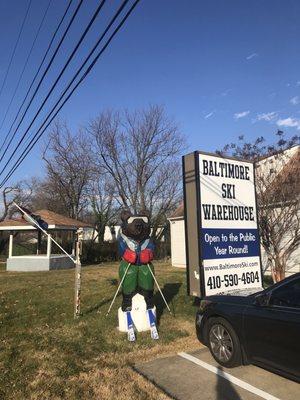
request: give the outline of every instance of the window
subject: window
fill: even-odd
[[[295,308],[300,308],[300,279],[298,279],[288,283],[277,289],[275,289],[271,296],[269,304],[271,305],[280,306],[291,307]]]

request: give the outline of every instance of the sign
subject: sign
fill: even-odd
[[[185,156],[183,161],[184,171],[186,237],[188,278],[188,293],[197,296],[210,295],[230,292],[238,289],[261,288],[262,283],[259,234],[257,220],[256,198],[253,163],[200,152],[196,152],[191,155]],[[196,224],[190,220],[196,218]],[[191,164],[187,170],[187,164]]]

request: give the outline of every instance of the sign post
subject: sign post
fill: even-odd
[[[259,233],[258,229],[254,169],[253,163],[248,161],[222,157],[215,154],[200,152],[194,152],[183,157],[184,200],[187,266],[188,294],[199,297],[230,292],[237,290],[262,288],[262,281]]]

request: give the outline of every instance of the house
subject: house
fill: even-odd
[[[111,243],[116,241],[119,231],[121,227],[120,225],[116,225],[112,226],[105,226],[104,237],[104,242],[108,242]],[[97,244],[99,240],[96,230],[93,228],[87,228],[84,233],[83,241],[94,240]]]
[[[300,271],[300,246],[297,242],[298,235],[295,235],[295,226],[300,226],[300,146],[296,145],[288,149],[283,152],[263,159],[256,163],[256,180],[258,185],[262,182],[266,188],[263,192],[264,204],[269,204],[262,213],[261,217],[266,219],[275,227],[278,220],[278,231],[270,233],[264,229],[264,233],[267,233],[265,239],[269,240],[268,238],[273,236],[273,240],[270,241],[271,245],[276,246],[282,258],[287,257],[286,277]],[[271,274],[270,262],[263,247],[261,249],[263,268],[267,274]],[[283,255],[291,248],[292,241],[295,243],[294,250],[290,256]]]
[[[104,242],[107,242],[112,243],[116,241],[119,235],[120,229],[121,229],[121,225],[114,225],[112,226],[105,226],[104,237]],[[97,243],[99,242],[99,238],[98,238],[96,230],[93,228],[87,228],[85,230],[83,239],[84,241],[93,240]],[[160,235],[163,231],[164,227],[159,227],[157,230],[157,234]],[[163,233],[160,238],[160,241],[163,242],[165,241],[165,237]],[[152,232],[152,227],[151,229],[151,234]]]
[[[171,258],[172,266],[177,267],[186,268],[186,262],[185,239],[185,234],[184,211],[184,206],[182,202],[178,208],[174,213],[169,219],[170,226],[171,246]]]
[[[257,167],[262,175],[271,173],[274,178],[271,179],[271,187],[274,188],[278,184],[283,181],[282,178],[288,174],[291,169],[295,170],[295,162],[298,166],[296,173],[298,176],[298,184],[294,189],[299,191],[299,202],[300,200],[300,176],[299,172],[300,168],[300,146],[298,145],[286,150],[280,160],[275,156],[268,157],[258,162]],[[183,202],[182,202],[174,213],[169,218],[171,238],[171,258],[172,266],[186,268],[185,236],[184,207]],[[292,255],[288,262],[288,267],[286,273],[287,276],[300,271],[300,247],[292,254]],[[266,254],[262,246],[261,248],[262,264],[267,274],[271,274]],[[285,240],[289,240],[288,236]]]

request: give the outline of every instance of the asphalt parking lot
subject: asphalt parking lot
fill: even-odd
[[[195,352],[189,353],[180,353],[176,356],[158,359],[145,363],[135,364],[135,370],[151,381],[165,392],[171,397],[177,400],[255,400],[261,399],[272,400],[293,400],[300,399],[300,384],[284,378],[258,367],[252,365],[239,367],[232,369],[228,369],[220,367],[211,356],[208,350],[205,348]]]

